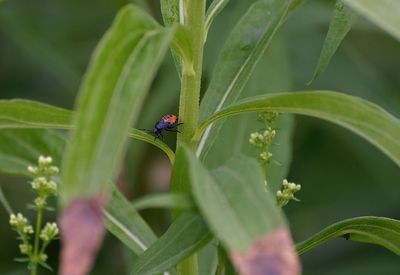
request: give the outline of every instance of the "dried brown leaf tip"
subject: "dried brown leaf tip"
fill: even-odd
[[[240,252],[231,252],[230,257],[240,275],[296,275],[301,273],[301,268],[299,260],[294,250],[290,234],[287,229],[278,229],[265,236],[258,237],[246,251]]]
[[[76,199],[69,203],[69,204],[63,211],[60,218],[62,250],[61,253],[61,265],[59,273],[61,275],[84,275],[89,273],[96,256],[97,252],[100,247],[104,237],[105,231],[102,215],[102,207],[104,203],[104,198],[98,197],[93,198]]]

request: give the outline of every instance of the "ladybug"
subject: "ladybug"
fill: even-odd
[[[155,140],[157,138],[163,138],[162,132],[163,130],[171,132],[176,132],[180,133],[179,130],[175,129],[174,128],[183,123],[177,123],[179,118],[175,115],[171,114],[167,114],[167,115],[161,117],[159,121],[155,124],[154,129],[152,130],[141,129],[141,130],[145,130],[150,133],[151,133],[155,136]]]

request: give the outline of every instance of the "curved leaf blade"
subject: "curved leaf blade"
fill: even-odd
[[[399,40],[400,40],[400,17],[399,13],[400,7],[400,1],[396,0],[382,0],[378,1],[374,0],[344,0],[344,2],[358,12],[366,17],[372,21],[388,33]]]
[[[18,99],[11,100],[0,100],[0,129],[18,129],[16,128],[27,129],[39,128],[48,129],[72,129],[73,127],[71,123],[72,112],[68,110],[50,105],[34,101]],[[174,162],[174,153],[165,143],[151,135],[137,129],[131,129],[128,134],[129,137],[149,143],[161,149],[168,156],[172,163]]]
[[[392,219],[380,217],[375,217],[360,217],[349,219],[333,224],[322,230],[308,239],[296,245],[296,249],[300,255],[332,239],[339,237],[344,237],[349,240],[374,244],[383,246],[394,253],[400,256],[400,221]]]
[[[115,189],[112,193],[112,195],[105,209],[103,209],[104,218],[105,225],[108,231],[117,237],[125,245],[136,254],[140,254],[148,248],[157,240],[156,236],[129,201],[127,201],[123,195]]]
[[[198,206],[214,234],[219,238],[227,249],[236,268],[241,274],[266,274],[265,270],[274,270],[278,273],[298,274],[300,269],[298,260],[294,252],[292,243],[281,210],[277,207],[275,198],[265,190],[263,174],[257,161],[251,158],[240,156],[235,157],[222,166],[214,170],[210,173],[188,148],[182,147],[188,163],[192,192]]]
[[[161,0],[160,3],[161,8],[161,12],[165,26],[171,26],[175,24],[179,24],[184,25],[183,6],[183,0]],[[172,49],[172,54],[174,61],[179,77],[181,77],[181,71],[182,61],[176,50],[175,50],[178,45],[174,45],[176,46]],[[178,38],[176,39],[180,40],[182,39]]]
[[[331,59],[335,53],[340,44],[350,30],[352,26],[355,22],[357,18],[357,14],[353,10],[346,6],[342,2],[338,2],[335,6],[334,14],[329,26],[328,32],[325,39],[320,55],[317,66],[314,73],[312,78],[308,84],[310,84],[317,79],[320,74],[325,71],[329,64]]]
[[[197,132],[195,138],[199,138],[208,126],[215,121],[222,118],[242,113],[266,111],[271,111],[292,113],[311,116],[330,121],[349,129],[367,140],[378,148],[383,152],[397,164],[400,165],[400,121],[396,118],[378,106],[361,98],[330,91],[316,91],[312,92],[306,91],[305,92],[285,93],[264,96],[260,96],[249,98],[222,110],[201,123]]]
[[[126,134],[138,114],[151,83],[173,36],[173,29],[163,29],[147,14],[140,9],[132,5],[128,5],[119,12],[111,28],[106,34],[95,51],[89,68],[80,90],[77,109],[72,123],[75,127],[71,134],[71,144],[67,149],[63,164],[63,185],[61,191],[62,202],[65,203],[76,197],[93,195],[108,185],[122,157],[122,153],[125,146]]]
[[[176,221],[172,224],[165,234],[162,236],[150,247],[142,254],[138,257],[134,264],[131,274],[138,275],[147,275],[158,274],[172,268],[185,258],[199,249],[209,241],[211,240],[211,234],[201,216],[192,212],[186,212],[178,217]]]
[[[210,5],[207,10],[205,22],[205,38],[204,40],[206,41],[207,36],[209,29],[211,26],[214,20],[218,15],[225,7],[229,2],[231,0],[214,0]]]
[[[53,128],[64,129],[69,128],[71,121],[71,112],[67,110],[50,105],[38,102],[28,100],[16,99],[10,100],[0,100],[0,129],[7,128]]]
[[[193,204],[189,196],[185,194],[173,193],[166,193],[164,194],[154,194],[148,195],[144,197],[139,198],[133,201],[133,206],[137,211],[150,208],[164,208],[181,209],[185,209],[192,208]]]

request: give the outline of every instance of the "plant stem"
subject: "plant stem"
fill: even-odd
[[[194,151],[196,144],[192,140],[196,130],[199,116],[199,107],[203,57],[204,37],[204,28],[206,0],[184,0],[179,2],[184,5],[179,7],[182,15],[181,21],[188,29],[193,50],[193,54],[192,58],[193,64],[193,70],[187,69],[190,67],[183,63],[182,68],[181,88],[179,108],[179,121],[183,123],[181,129],[182,133],[178,135],[177,142],[177,148],[181,144],[186,144]],[[198,275],[198,270],[197,253],[190,256],[177,265],[177,275]]]
[[[177,145],[185,143],[194,149],[195,145],[192,141],[197,125],[199,113],[199,104],[202,70],[204,39],[205,2],[204,0],[191,1],[182,1],[184,4],[183,11],[184,17],[183,21],[189,32],[191,42],[193,49],[193,71],[183,64],[182,69],[181,88],[179,108],[179,121],[183,123],[181,127],[182,133],[178,135]]]
[[[36,223],[36,227],[35,234],[33,255],[31,261],[32,259],[33,264],[31,272],[31,275],[35,275],[37,274],[37,270],[39,259],[39,254],[38,256],[39,248],[39,240],[41,228],[42,223],[43,209],[41,206],[38,210]]]

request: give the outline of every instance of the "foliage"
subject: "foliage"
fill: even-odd
[[[27,175],[25,168],[41,154],[51,154],[62,169],[59,205],[63,212],[77,199],[101,198],[106,200],[102,212],[106,229],[115,236],[135,255],[131,269],[132,274],[178,273],[185,274],[225,274],[234,267],[239,274],[264,274],[265,270],[300,274],[299,258],[295,252],[287,220],[281,208],[296,196],[301,186],[286,180],[290,158],[292,119],[286,113],[305,115],[329,121],[347,129],[369,142],[398,166],[400,162],[400,120],[377,104],[361,97],[322,89],[286,92],[292,88],[286,83],[283,55],[271,46],[284,25],[308,6],[301,0],[258,0],[251,3],[217,0],[207,5],[206,1],[162,0],[160,6],[164,27],[138,5],[130,4],[120,9],[113,23],[95,49],[79,90],[74,111],[30,100],[0,100],[0,171],[7,174]],[[172,166],[171,188],[168,194],[142,198],[131,203],[112,185],[122,179],[125,171],[121,167],[129,137],[152,144],[165,152]],[[179,112],[180,131],[175,152],[163,141],[130,126],[140,124],[145,111],[142,106],[166,54],[169,46],[177,71],[167,70],[180,81]],[[396,0],[373,1],[344,0],[337,2],[312,80],[322,77],[334,54],[350,30],[357,27],[356,18],[365,17],[399,40],[400,19],[399,4]],[[398,220],[379,217],[360,217],[339,222],[328,227],[309,239],[297,245],[299,255],[335,237],[343,236],[350,240],[379,245],[398,255],[400,245]],[[154,207],[172,208],[173,222],[160,238],[155,231],[138,211]],[[34,249],[21,249],[31,263],[44,265],[45,259],[37,260],[53,236],[45,239],[40,252],[38,241],[44,205],[35,200],[38,216]],[[235,26],[230,25],[225,43],[220,43],[212,33],[214,27],[223,26],[222,18],[231,5],[237,13]],[[28,225],[23,217],[13,216],[12,223],[26,245],[31,230],[23,230]],[[179,97],[172,93],[156,95],[161,98],[151,112],[163,111],[167,100]],[[51,193],[47,181],[36,184],[42,202]],[[217,43],[215,63],[211,62],[206,47]],[[259,75],[258,68],[278,72],[275,77]],[[5,195],[0,191],[0,200],[7,211],[11,209]],[[265,127],[259,131],[254,113],[259,113]],[[274,52],[276,60],[264,58],[267,51]],[[68,130],[68,138],[57,130]],[[139,149],[133,152],[139,160]],[[40,167],[29,170],[35,174]],[[212,64],[213,74],[207,74]],[[310,187],[302,183],[303,190]],[[202,89],[205,93],[200,101]]]

